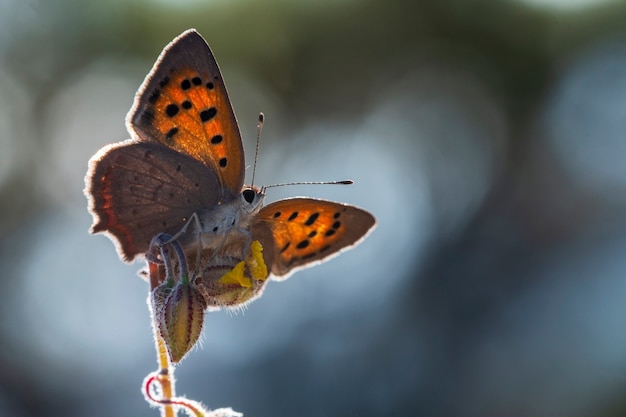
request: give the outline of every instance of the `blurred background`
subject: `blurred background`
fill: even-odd
[[[440,0],[200,1],[87,1],[1,0],[0,13],[0,416],[157,416],[140,395],[141,381],[156,365],[147,306],[148,285],[136,275],[142,264],[123,265],[107,237],[87,234],[91,221],[82,191],[88,158],[104,145],[129,138],[123,122],[136,91],[163,47],[183,30],[194,26],[208,40],[220,64],[244,137],[248,164],[252,161],[258,112],[267,115],[256,179],[261,184],[307,180],[355,179],[355,186],[284,187],[270,190],[268,201],[300,194],[360,205],[378,216],[378,228],[358,248],[322,265],[298,273],[285,282],[269,284],[263,296],[242,311],[207,314],[202,345],[177,367],[177,391],[214,408],[230,406],[248,416],[432,416],[489,417],[626,416],[626,2],[591,0]]]

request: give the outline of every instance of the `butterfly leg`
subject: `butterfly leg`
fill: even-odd
[[[163,244],[167,244],[177,241],[180,248],[181,240],[183,241],[183,247],[185,241],[189,241],[186,239],[180,239],[186,235],[191,225],[194,237],[192,241],[195,245],[196,251],[196,259],[194,271],[194,275],[198,274],[200,267],[202,248],[201,238],[202,226],[198,215],[195,211],[180,230],[172,236],[170,236],[168,241]]]
[[[202,227],[198,214],[195,211],[186,222],[184,225],[177,233],[170,237],[170,241],[177,240],[187,233],[187,229],[193,224],[197,231],[196,236],[201,233]],[[170,242],[165,242],[168,243]]]
[[[151,240],[148,252],[146,254],[146,258],[148,262],[158,265],[163,265],[165,272],[165,281],[172,285],[176,281],[180,281],[189,278],[189,273],[185,255],[179,242],[170,235],[164,233],[160,233]],[[172,247],[178,266],[178,276],[174,277],[174,266],[172,262],[173,255],[169,252]]]
[[[249,254],[252,241],[252,234],[250,231],[243,228],[237,228],[237,229],[241,234],[245,240],[243,245],[242,246],[242,259],[246,259],[246,258]]]
[[[165,259],[168,252],[165,246],[172,239],[170,235],[163,233],[159,233],[152,239],[150,243],[149,248],[145,255],[147,261],[151,263],[155,263],[161,265],[165,263]]]

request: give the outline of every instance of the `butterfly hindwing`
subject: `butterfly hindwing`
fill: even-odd
[[[127,117],[127,126],[141,141],[156,141],[172,149],[192,157],[214,170],[219,178],[221,197],[238,195],[242,188],[244,177],[244,152],[238,125],[217,63],[207,43],[195,30],[188,30],[172,41],[163,51],[139,90],[134,103]]]
[[[193,213],[217,204],[217,194],[205,192],[219,187],[217,178],[211,170],[196,160],[155,143],[129,141],[104,147],[90,160],[86,183],[86,191],[89,201],[89,209],[94,217],[94,223],[91,229],[91,233],[104,232],[109,233],[114,238],[120,257],[127,261],[132,261],[137,255],[147,252],[152,237],[162,232],[173,234],[179,231]]]
[[[252,238],[260,241],[263,246],[265,260],[272,274],[278,277],[286,276],[297,269],[313,265],[352,246],[365,237],[377,222],[371,214],[357,207],[324,200],[305,198],[290,198],[273,203],[261,209],[252,227]]]

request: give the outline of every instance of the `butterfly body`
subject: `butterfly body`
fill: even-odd
[[[147,253],[154,237],[164,233],[171,236],[184,250],[184,262],[188,264],[191,285],[202,294],[208,307],[238,306],[260,295],[269,276],[282,280],[296,270],[317,264],[352,247],[365,238],[375,225],[375,218],[365,210],[346,204],[310,198],[285,199],[264,206],[265,189],[243,185],[245,170],[243,146],[238,127],[219,68],[206,42],[195,30],[188,30],[172,41],[163,51],[139,90],[126,120],[132,139],[104,147],[91,158],[85,190],[94,220],[91,233],[104,232],[113,240],[122,259],[131,261]],[[160,285],[168,274],[163,263],[154,263],[149,261],[149,272],[152,288]]]
[[[250,237],[249,229],[256,215],[261,208],[265,197],[258,188],[244,187],[240,197],[230,201],[220,202],[213,208],[204,208],[195,212],[180,232],[176,238],[182,241],[184,245],[188,243],[195,244],[199,242],[202,249],[216,249],[230,240],[242,237]]]

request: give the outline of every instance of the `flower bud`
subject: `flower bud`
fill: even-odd
[[[207,306],[203,296],[188,281],[176,284],[173,288],[168,288],[161,285],[153,291],[152,298],[154,318],[161,336],[166,344],[170,358],[173,363],[179,362],[196,343],[201,333],[204,319],[204,312]]]

